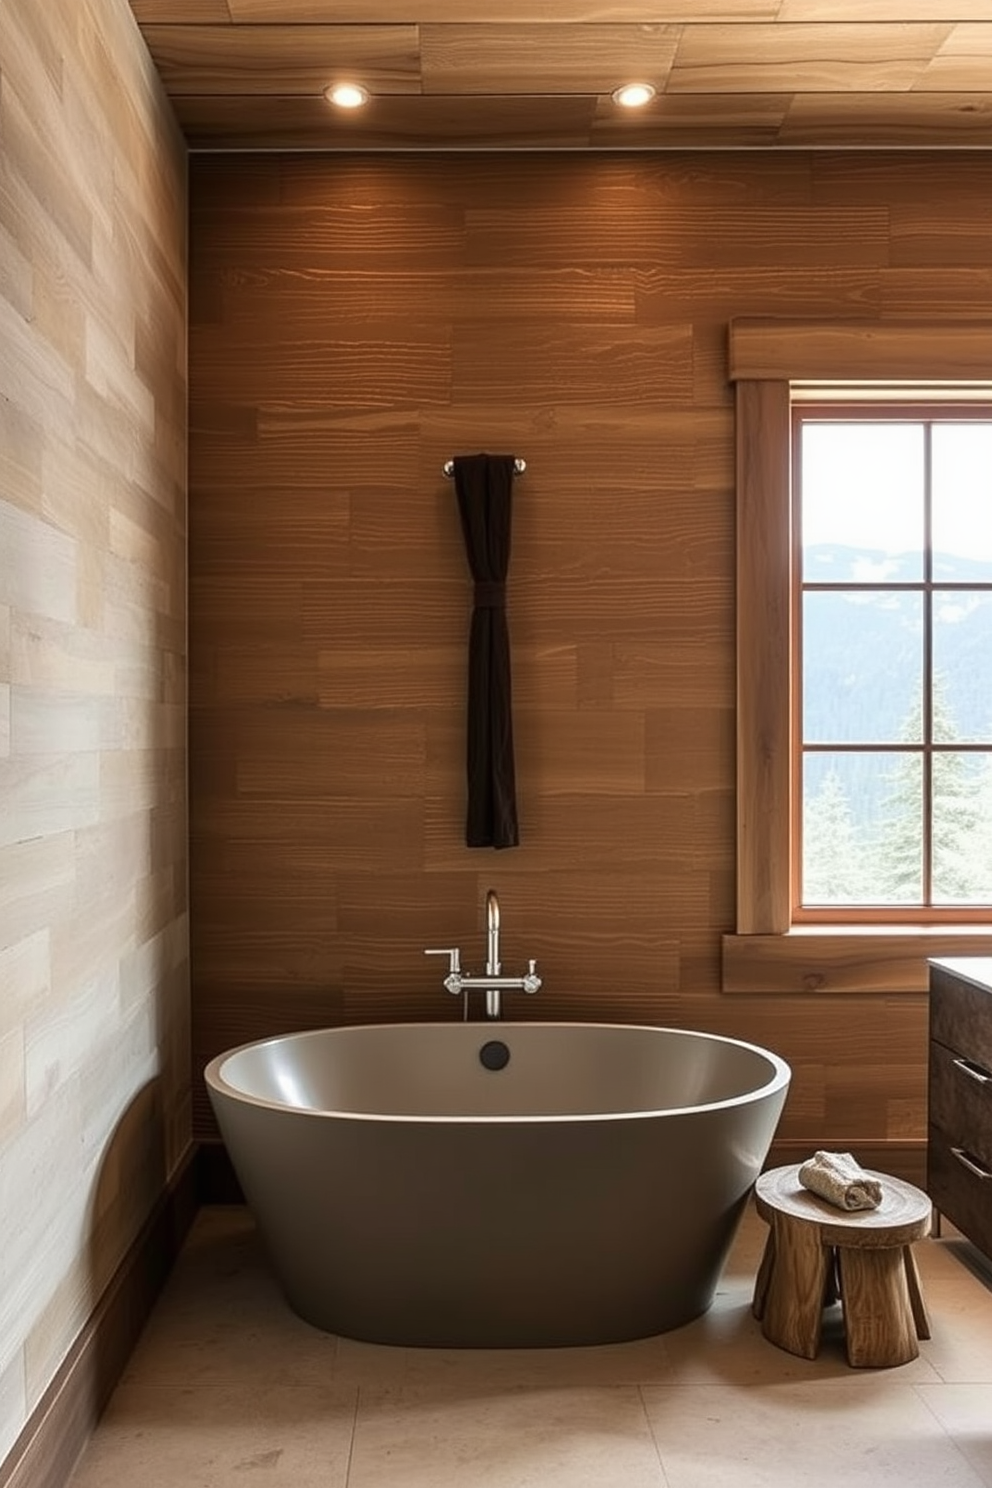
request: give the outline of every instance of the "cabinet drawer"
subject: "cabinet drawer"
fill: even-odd
[[[981,1176],[981,1164],[977,1173],[953,1154],[952,1145],[941,1130],[931,1125],[929,1132],[927,1185],[929,1194],[935,1206],[987,1255],[992,1256],[992,1167],[988,1171],[988,1177]]]
[[[930,1020],[930,1036],[948,1048],[975,1061],[986,1068],[992,1070],[992,991],[936,967],[931,967],[931,980],[929,1006]]]
[[[992,1070],[969,1060],[938,1043],[931,1043],[929,1058],[929,1120],[955,1145],[960,1145],[992,1167]]]

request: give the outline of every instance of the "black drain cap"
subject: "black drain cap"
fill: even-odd
[[[492,1040],[485,1043],[479,1051],[479,1060],[486,1069],[493,1071],[497,1071],[506,1067],[510,1059],[510,1051],[507,1045],[499,1040]]]

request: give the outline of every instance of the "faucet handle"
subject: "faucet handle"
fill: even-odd
[[[523,977],[522,982],[524,992],[530,994],[535,993],[542,987],[542,980],[540,976],[536,974],[536,960],[530,959],[528,963],[529,969],[527,974]]]
[[[449,957],[449,974],[444,980],[444,986],[453,995],[458,995],[462,992],[460,960],[460,948],[455,947],[451,948],[425,948],[424,955],[440,955]]]

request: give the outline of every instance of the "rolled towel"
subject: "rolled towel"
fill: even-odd
[[[882,1188],[880,1183],[865,1172],[850,1153],[833,1153],[818,1150],[813,1157],[801,1166],[798,1175],[800,1184],[837,1207],[847,1210],[876,1209],[882,1200]]]

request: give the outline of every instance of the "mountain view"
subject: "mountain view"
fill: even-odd
[[[911,711],[919,706],[923,649],[923,609],[920,595],[899,591],[841,594],[831,591],[807,592],[803,621],[807,684],[804,690],[804,735],[809,742],[893,742],[907,737],[904,729]],[[988,586],[937,592],[934,604],[934,671],[939,678],[947,710],[957,728],[952,736],[967,742],[992,741],[992,563],[935,554],[934,567],[936,582]],[[919,578],[908,562],[865,550],[819,545],[804,553],[807,579],[823,582],[909,582]]]

